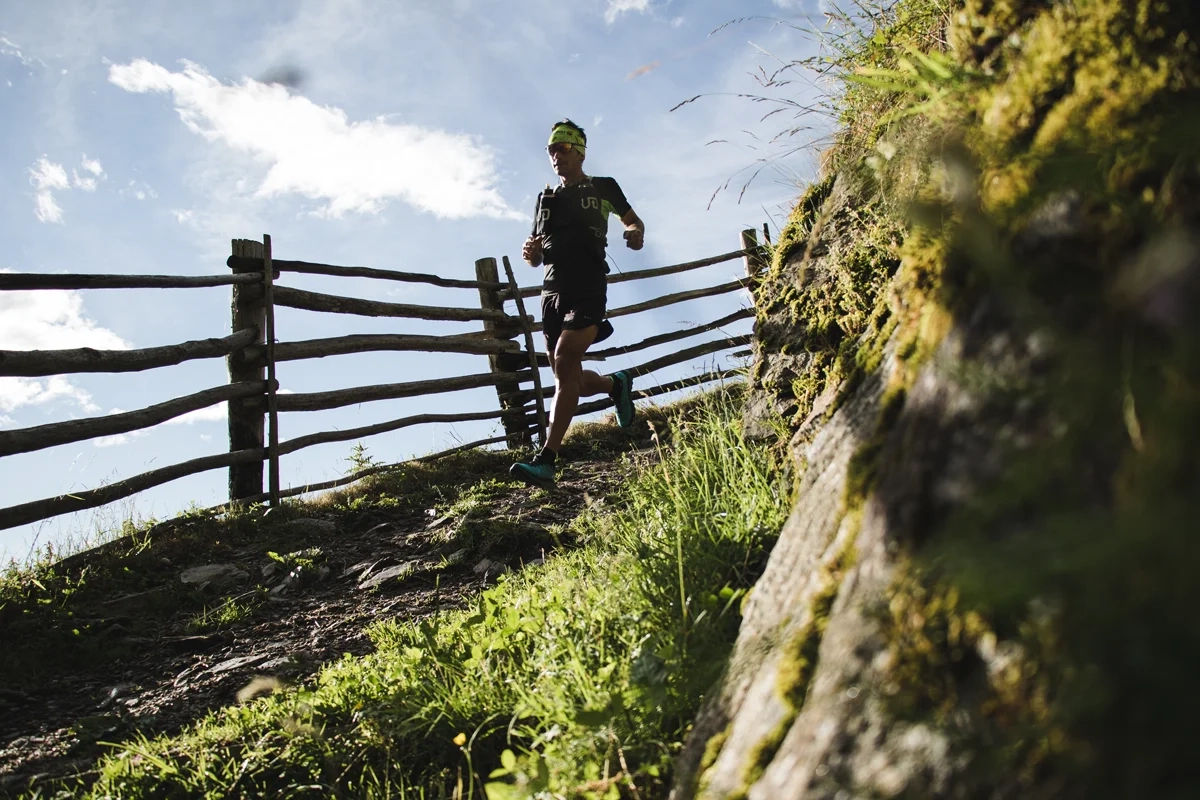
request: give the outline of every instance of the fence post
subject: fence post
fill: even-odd
[[[514,448],[532,443],[532,436],[526,411],[519,398],[514,397],[519,391],[519,382],[515,375],[509,380],[503,380],[495,386],[501,409],[510,412],[504,415],[501,420],[506,434],[508,447]],[[500,282],[496,258],[481,258],[475,262],[476,280],[495,284]],[[484,309],[503,310],[503,302],[498,289],[480,286],[479,290],[481,306]],[[519,331],[504,326],[492,320],[484,320],[484,329],[498,339],[514,339]],[[488,355],[489,371],[496,374],[512,373],[513,370],[506,369],[506,363],[497,355]]]
[[[751,251],[743,256],[744,265],[747,277],[753,280],[761,276],[766,269],[767,265],[758,241],[756,230],[752,228],[741,231],[741,249]],[[764,225],[764,236],[766,230]]]
[[[264,447],[266,399],[263,395],[228,401],[229,452]],[[233,332],[252,326],[259,332],[255,344],[266,344],[267,324],[266,290],[264,284],[235,284],[232,293],[231,313]],[[230,503],[263,493],[263,461],[230,466],[228,482]],[[248,361],[244,349],[230,353],[227,360],[230,383],[265,380],[265,364]],[[231,255],[258,260],[250,265],[234,260],[233,273],[252,272],[261,269],[265,253],[264,244],[253,240],[233,239]]]

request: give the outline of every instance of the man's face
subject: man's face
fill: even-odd
[[[556,143],[548,146],[547,151],[555,172],[561,177],[576,175],[581,169],[584,155],[578,148],[569,143]]]

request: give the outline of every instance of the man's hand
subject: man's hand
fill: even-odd
[[[625,230],[623,235],[627,246],[632,250],[636,251],[642,249],[644,242],[644,231],[639,227],[630,227]]]
[[[537,267],[542,264],[543,252],[542,242],[540,236],[530,236],[524,243],[522,251],[522,257],[530,266]]]
[[[631,207],[621,218],[621,222],[625,226],[624,237],[627,246],[632,250],[638,250],[642,249],[644,242],[644,224]]]

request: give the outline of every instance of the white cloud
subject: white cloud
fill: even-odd
[[[351,122],[341,109],[316,104],[278,84],[267,85],[250,79],[231,85],[223,84],[198,65],[186,62],[177,73],[141,58],[128,64],[110,66],[109,81],[128,92],[170,92],[184,125],[210,142],[219,142],[237,152],[248,153],[267,169],[255,193],[259,199],[294,194],[326,202],[317,214],[337,218],[348,212],[376,213],[393,197],[444,218],[488,217],[520,220],[524,215],[509,208],[495,187],[497,179],[493,151],[473,136],[389,122],[383,118]]]
[[[52,194],[48,191],[39,191],[35,193],[35,214],[40,222],[45,222],[62,223],[62,209],[57,203]]]
[[[100,326],[84,314],[82,296],[77,292],[43,291],[0,291],[0,349],[19,350],[58,349],[81,347],[93,347],[99,349],[126,349],[130,346],[115,333]],[[0,412],[9,412],[23,406],[40,405],[59,400],[67,400],[90,412],[97,410],[89,393],[71,383],[65,375],[42,378],[0,377]]]
[[[46,67],[45,62],[38,58],[30,56],[22,52],[20,46],[5,37],[0,36],[0,55],[5,55],[17,58],[24,66],[29,67],[36,66]]]
[[[680,28],[684,23],[686,19],[682,16],[677,16],[672,19],[670,23],[673,28]]]
[[[62,210],[54,198],[53,190],[57,189],[61,190],[70,188],[66,173],[62,165],[51,162],[43,155],[29,170],[29,181],[35,188],[35,214],[41,222],[62,223]]]
[[[40,221],[45,222],[62,223],[63,217],[62,209],[53,193],[56,190],[69,190],[73,187],[88,192],[96,191],[98,181],[106,177],[100,162],[82,155],[82,167],[88,175],[80,175],[78,170],[72,169],[69,181],[65,169],[61,164],[50,161],[48,157],[43,154],[28,171],[30,183],[34,186],[35,214]]]
[[[87,317],[83,310],[83,299],[78,291],[9,291],[0,293],[0,349],[25,350],[91,347],[98,349],[128,349],[129,345],[121,337]]]
[[[66,400],[76,403],[83,411],[94,412],[99,409],[92,400],[90,393],[70,383],[66,377],[60,375],[42,379],[35,379],[12,377],[0,377],[0,412],[9,412],[26,405],[42,405],[57,400]]]
[[[145,431],[135,431],[130,433],[99,437],[93,440],[93,445],[98,448],[105,448],[123,445],[143,434]]]
[[[127,187],[121,189],[118,193],[122,198],[131,197],[139,201],[143,201],[148,198],[157,199],[158,195],[157,191],[147,183],[143,181],[130,180]]]
[[[621,14],[631,11],[645,14],[650,5],[650,0],[609,0],[605,15],[606,22],[610,24],[614,23]]]
[[[194,211],[189,209],[186,210],[182,209],[173,209],[171,213],[179,223],[183,224],[188,222],[194,218]]]

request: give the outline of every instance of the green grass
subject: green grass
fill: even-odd
[[[644,797],[664,794],[670,764],[706,691],[718,677],[736,636],[740,599],[759,575],[791,504],[787,483],[768,449],[746,444],[739,434],[740,400],[736,393],[716,393],[659,416],[669,422],[671,442],[658,459],[625,456],[630,481],[622,496],[593,507],[570,525],[581,546],[551,558],[545,565],[509,575],[464,610],[444,613],[418,624],[380,623],[369,631],[377,652],[327,665],[311,684],[218,712],[177,737],[123,743],[98,766],[94,784],[69,788],[78,796],[127,798],[265,796],[470,797],[489,798],[523,797],[542,790],[570,797],[618,797],[636,787]],[[463,492],[451,505],[462,508],[486,502],[494,487],[484,481]]]
[[[188,620],[186,628],[187,632],[193,634],[204,634],[227,629],[250,618],[258,606],[257,600],[249,597],[231,597],[212,608],[206,607]]]
[[[420,515],[427,507],[449,507],[463,490],[505,471],[512,458],[511,453],[476,450],[429,462],[414,462],[313,499],[289,501],[267,515],[261,506],[237,508],[219,517],[191,511],[163,524],[124,525],[124,534],[97,549],[67,556],[45,549],[36,560],[24,564],[10,563],[0,576],[0,633],[11,646],[0,649],[0,681],[13,688],[34,684],[63,666],[85,662],[97,665],[132,655],[119,636],[109,635],[115,618],[128,636],[158,636],[167,628],[210,628],[220,616],[230,617],[231,609],[217,611],[226,600],[180,583],[178,574],[187,567],[237,558],[238,552],[278,553],[282,574],[315,558],[305,550],[321,545],[320,534],[288,532],[287,521],[319,515],[349,526],[369,524],[373,515],[405,507]],[[238,607],[238,622],[253,617],[253,608]]]
[[[166,522],[130,520],[132,504],[94,516],[95,535],[74,540],[79,552],[45,546],[24,563],[10,562],[0,573],[0,634],[11,646],[0,649],[0,682],[13,688],[37,684],[63,666],[84,662],[99,665],[135,654],[113,634],[115,620],[129,637],[159,636],[167,629],[182,631],[226,600],[181,584],[178,575],[187,567],[236,559],[244,552],[291,554],[324,544],[319,534],[306,535],[286,530],[287,521],[315,516],[336,521],[341,528],[362,530],[402,512],[420,516],[430,509],[441,514],[496,497],[511,485],[501,480],[517,453],[477,449],[430,461],[409,461],[337,490],[307,499],[293,499],[270,511],[261,506],[238,507],[218,516],[195,509]],[[628,431],[604,422],[575,425],[563,445],[566,459],[612,459],[636,442],[648,443],[651,429],[640,425]],[[486,519],[482,516],[455,529],[456,542],[447,542],[448,550],[481,547],[504,540],[532,545],[546,535],[513,521]],[[642,406],[642,417],[649,425],[660,426],[668,414],[683,413],[698,400],[684,399],[668,407]],[[360,444],[351,450],[350,467],[374,461]],[[544,504],[550,497],[539,490],[530,496]],[[569,544],[574,534],[561,530],[559,542]],[[105,542],[96,549],[81,549],[89,542]],[[111,525],[114,512],[126,519]]]

